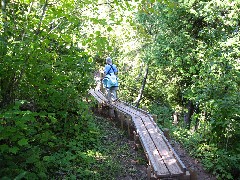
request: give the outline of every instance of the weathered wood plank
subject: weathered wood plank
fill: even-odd
[[[118,108],[118,109],[127,113],[133,117],[134,116],[141,116],[142,114],[142,113],[136,110],[131,108],[124,103],[120,102],[116,102],[116,103],[112,105]]]
[[[96,94],[96,90],[95,92],[92,88],[90,91],[89,89],[89,93],[93,95],[92,96],[100,103],[101,103],[105,102],[101,99],[103,98],[101,98]]]
[[[108,102],[106,101],[108,101],[106,97],[105,97],[101,91],[97,90],[96,89],[95,93],[98,97],[102,99],[102,101]]]
[[[150,135],[157,148],[158,152],[160,153],[161,157],[166,165],[171,174],[171,176],[177,176],[183,174],[183,172],[179,166],[175,158],[168,147],[163,139],[161,134],[155,130],[155,127],[150,120],[148,116],[134,109],[135,110],[133,110],[127,106],[119,103],[120,108],[119,106],[118,108],[125,112],[127,111],[131,116],[136,115],[144,117],[144,120],[146,128],[148,128],[149,135]],[[136,129],[139,129],[139,127],[136,127]],[[141,133],[139,133],[139,134],[141,138]],[[136,126],[136,122],[134,122],[135,124]],[[144,143],[144,142],[145,141],[141,142]],[[149,141],[149,138],[148,139]],[[160,178],[160,175],[159,176]]]
[[[162,139],[163,139],[170,150],[173,154],[174,157],[176,158],[177,162],[184,173],[186,173],[187,168],[186,167],[181,160],[175,151],[172,147],[168,140],[167,139],[164,135],[164,134],[157,125],[156,122],[152,121],[158,133],[162,135]]]
[[[149,116],[145,115],[144,118],[144,122],[145,126],[151,137],[154,143],[158,149],[159,152],[163,160],[166,165],[172,176],[177,176],[183,174],[183,172],[177,162],[177,161],[173,155],[173,154],[169,148],[166,143],[163,139],[162,134],[158,133],[157,129],[155,127],[152,123],[149,118]]]
[[[165,165],[157,149],[157,148],[149,135],[148,131],[147,130],[142,121],[141,117],[137,116],[133,117],[133,119],[136,126],[139,136],[141,142],[147,154],[153,168],[155,174],[159,175],[159,177],[168,177],[171,175]]]

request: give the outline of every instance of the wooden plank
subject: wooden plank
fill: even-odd
[[[142,144],[147,154],[153,168],[154,172],[154,173],[159,175],[159,177],[168,177],[171,175],[167,168],[166,167],[154,143],[149,135],[146,128],[143,123],[141,117],[137,116],[135,116],[134,118],[133,116],[133,121],[135,124],[138,131],[139,137]]]
[[[119,110],[129,114],[129,115],[133,117],[134,116],[141,116],[142,114],[142,113],[127,106],[126,104],[119,101],[118,101],[111,106],[113,106],[119,109]]]
[[[108,101],[106,97],[105,97],[101,91],[97,90],[95,90],[95,94],[104,101],[107,102]]]
[[[173,155],[176,159],[177,160],[180,167],[184,173],[185,173],[187,169],[186,167],[181,160],[175,151],[172,147],[168,140],[167,139],[164,135],[164,134],[157,125],[156,122],[152,121],[155,127],[158,132],[159,133],[161,134],[163,139],[172,153],[173,153]]]
[[[100,98],[99,97],[92,88],[90,91],[89,89],[89,93],[100,103],[101,103],[105,102]]]
[[[175,158],[172,154],[165,142],[162,138],[162,135],[157,132],[156,129],[154,132],[155,127],[146,115],[142,113],[140,113],[134,109],[135,110],[130,109],[124,105],[126,107],[123,107],[120,105],[119,109],[128,113],[131,113],[131,115],[138,115],[143,117],[147,120],[148,124],[145,121],[145,126],[148,127],[148,130],[156,146],[155,146],[158,152],[160,153],[161,157],[169,170],[172,176],[175,176],[183,174]],[[137,129],[139,130],[139,126],[137,126],[136,117],[134,123]],[[162,176],[162,175],[157,173],[158,178],[159,177]],[[142,145],[143,144],[146,142],[142,141]],[[139,134],[141,138],[141,133],[139,133]],[[152,152],[154,152],[153,150]]]
[[[149,122],[150,123],[146,124],[146,127],[151,135],[152,138],[154,142],[159,149],[158,149],[166,165],[173,176],[181,174],[183,174],[183,171],[182,173],[181,169],[177,163],[176,159],[175,158],[167,145],[163,139],[163,136],[157,132],[156,128]]]
[[[163,138],[162,134],[159,133],[147,115],[145,115],[144,118],[144,122],[145,126],[151,137],[154,143],[158,149],[159,153],[161,156],[163,160],[166,165],[172,176],[178,176],[183,174],[183,172],[178,164],[176,159],[166,143],[163,139]]]

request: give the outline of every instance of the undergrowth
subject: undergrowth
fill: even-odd
[[[158,120],[157,120],[159,127],[164,128],[162,127],[169,128],[171,133],[171,137],[182,144],[184,148],[188,151],[191,156],[198,159],[203,165],[205,169],[215,175],[217,179],[223,180],[231,180],[235,179],[240,180],[240,144],[237,149],[224,148],[220,148],[217,143],[211,141],[212,137],[211,130],[206,130],[206,127],[197,129],[198,131],[191,129],[186,129],[183,123],[183,119],[180,119],[179,125],[175,126],[172,123],[172,117],[173,111],[166,106],[151,105],[150,109],[152,114],[158,114]]]
[[[239,163],[240,161],[240,155],[235,152],[234,150],[230,150],[222,149],[218,148],[216,144],[212,143],[209,142],[208,138],[204,137],[202,133],[200,132],[192,132],[189,130],[184,129],[179,127],[172,127],[171,129],[172,133],[172,137],[182,144],[192,157],[194,157],[200,160],[204,167],[207,171],[212,172],[212,174],[216,176],[217,179],[239,179],[239,177],[238,173],[240,169]]]
[[[17,102],[13,107],[1,112],[0,121],[0,179],[4,180],[17,179],[97,179],[114,179],[127,175],[136,175],[136,169],[129,166],[128,159],[138,159],[140,163],[145,161],[134,153],[130,153],[132,149],[127,142],[122,140],[126,136],[125,132],[113,127],[110,122],[102,118],[94,117],[86,105],[81,104],[81,110],[76,114],[65,114],[64,118],[56,113],[49,113],[44,111],[36,112],[20,109],[22,102]]]

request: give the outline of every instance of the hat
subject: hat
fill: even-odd
[[[106,63],[108,64],[112,64],[112,59],[109,57],[106,58]]]

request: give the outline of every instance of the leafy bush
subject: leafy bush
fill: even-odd
[[[158,122],[159,126],[164,127],[171,127],[172,123],[172,120],[173,110],[172,110],[167,106],[163,106],[162,104],[162,106],[158,104],[150,104],[149,108],[149,112],[150,110],[151,114],[153,114],[157,115],[157,124]]]
[[[236,150],[232,149],[227,150],[218,148],[216,144],[212,143],[208,140],[208,137],[204,137],[202,133],[198,132],[192,132],[188,130],[177,127],[173,127],[172,132],[173,130],[172,136],[183,145],[190,154],[201,161],[206,169],[211,172],[219,179],[234,179],[240,175],[240,165],[239,167],[240,162],[239,149]]]
[[[1,164],[1,168],[0,173],[1,177],[6,177],[13,178],[19,176],[23,176],[28,179],[37,179],[35,178],[45,179],[52,176],[56,176],[69,173],[69,169],[75,164],[82,162],[83,164],[94,161],[90,156],[84,155],[86,151],[93,149],[98,142],[97,140],[98,134],[96,128],[92,122],[92,118],[88,111],[88,107],[82,103],[81,109],[76,117],[71,114],[67,114],[65,119],[57,118],[58,113],[49,113],[45,111],[36,112],[32,112],[28,110],[24,111],[20,110],[21,106],[25,101],[18,101],[13,107],[2,112],[0,118],[0,134],[1,140],[0,150],[1,154],[0,158]]]

